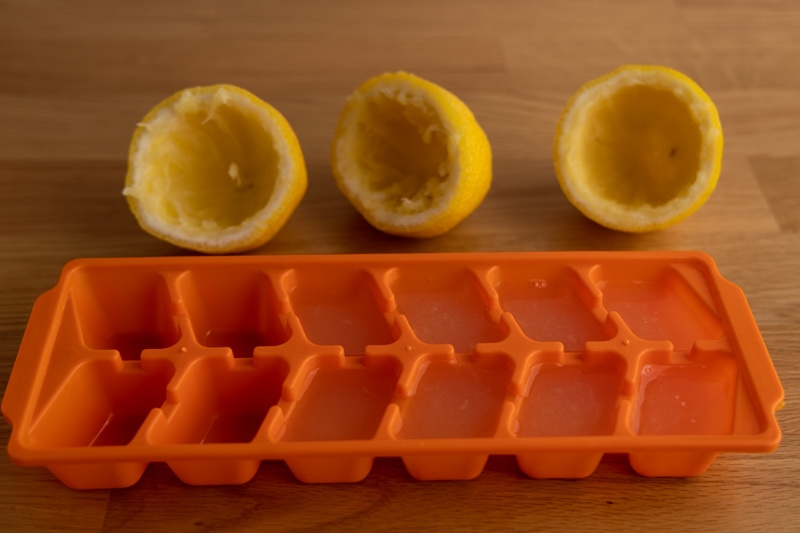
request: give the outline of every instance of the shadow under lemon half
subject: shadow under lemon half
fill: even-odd
[[[155,106],[138,125],[131,142],[124,192],[131,210],[142,228],[150,234],[180,247],[211,254],[244,252],[261,246],[273,237],[287,221],[303,197],[307,186],[306,167],[297,137],[284,117],[274,108],[247,91],[231,85],[213,85],[182,90]]]
[[[381,74],[364,82],[348,99],[341,113],[335,132],[331,152],[332,170],[338,187],[360,214],[377,229],[390,234],[408,237],[433,237],[447,232],[473,212],[483,200],[490,187],[492,175],[492,157],[489,141],[470,110],[460,99],[440,86],[408,73],[398,72]]]
[[[663,66],[626,65],[583,85],[569,101],[558,125],[554,146],[555,171],[560,185],[568,200],[587,217],[608,228],[635,233],[665,228],[684,219],[705,203],[715,188],[721,169],[723,138],[718,112],[710,98],[694,81],[677,71]]]

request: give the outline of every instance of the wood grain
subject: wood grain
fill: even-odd
[[[4,531],[64,530],[85,531],[358,531],[387,530],[794,531],[800,517],[800,410],[797,391],[800,386],[800,280],[800,3],[789,0],[638,0],[492,1],[487,0],[378,2],[364,0],[291,2],[244,0],[106,2],[99,0],[0,0],[0,388],[5,389],[34,299],[55,282],[65,261],[78,257],[186,254],[141,232],[121,196],[128,143],[136,122],[159,100],[186,86],[222,82],[240,84],[267,100],[285,115],[299,136],[311,176],[308,194],[286,227],[256,254],[605,249],[697,249],[712,253],[724,275],[744,289],[786,391],[786,406],[778,415],[784,434],[780,450],[768,455],[721,455],[705,475],[691,479],[646,479],[633,474],[624,456],[607,456],[593,476],[580,481],[533,480],[522,475],[511,457],[492,457],[479,479],[466,482],[421,482],[411,479],[398,459],[378,459],[368,479],[353,485],[306,485],[296,481],[283,463],[265,463],[251,482],[236,487],[192,487],[182,484],[165,465],[154,464],[131,489],[80,492],[68,489],[44,469],[18,467],[0,453],[0,528]],[[567,99],[580,84],[623,63],[661,63],[681,70],[699,82],[719,106],[726,141],[721,182],[709,202],[691,218],[670,229],[638,237],[611,232],[588,222],[566,202],[553,177],[551,151],[555,123]],[[375,231],[358,216],[334,186],[327,157],[333,129],[346,95],[368,76],[394,69],[407,69],[453,90],[471,107],[492,140],[495,181],[489,196],[473,215],[447,235],[423,241],[394,238]],[[6,446],[11,427],[0,423],[0,445]]]

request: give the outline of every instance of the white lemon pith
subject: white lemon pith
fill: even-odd
[[[704,203],[713,191],[720,172],[722,152],[722,132],[717,111],[712,101],[691,79],[669,68],[652,66],[626,66],[587,84],[578,91],[567,106],[558,127],[554,155],[559,182],[566,196],[586,216],[605,226],[622,231],[641,232],[667,227],[687,217]]]
[[[302,197],[306,187],[306,170],[297,140],[287,122],[275,109],[244,90],[227,85],[182,90],[155,107],[138,126],[131,145],[128,174],[124,193],[141,226],[150,233],[179,246],[208,253],[225,253],[249,250],[266,242],[282,227]]]

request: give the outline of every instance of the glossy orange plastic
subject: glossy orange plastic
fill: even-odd
[[[591,475],[605,453],[627,453],[632,468],[644,476],[692,476],[702,474],[720,452],[766,452],[777,448],[781,436],[775,414],[784,400],[781,386],[742,290],[722,278],[710,257],[696,252],[533,252],[448,254],[193,257],[76,260],[65,267],[58,285],[36,301],[2,405],[3,414],[13,427],[8,450],[16,464],[46,466],[67,485],[77,488],[123,487],[137,483],[150,462],[164,462],[187,484],[247,483],[265,460],[284,460],[298,479],[309,482],[354,482],[368,475],[375,457],[401,457],[411,476],[420,479],[469,479],[480,474],[490,454],[514,454],[523,473],[534,478],[576,478]]]

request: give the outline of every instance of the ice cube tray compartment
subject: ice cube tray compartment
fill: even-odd
[[[490,454],[512,454],[530,478],[590,476],[605,453],[627,453],[634,471],[650,476],[689,476],[701,474],[720,452],[764,452],[776,448],[781,438],[775,415],[784,395],[742,291],[722,278],[708,255],[685,252],[534,252],[396,255],[192,257],[76,260],[65,267],[57,286],[40,297],[34,306],[2,406],[12,430],[8,453],[18,464],[46,466],[68,486],[83,488],[129,486],[138,480],[150,462],[164,461],[183,482],[200,485],[242,483],[252,478],[264,460],[284,460],[298,479],[309,482],[358,481],[368,475],[375,457],[401,457],[411,476],[420,479],[469,479],[480,474]]]
[[[75,289],[70,292],[79,327],[79,333],[87,349],[98,350],[117,350],[123,360],[137,360],[143,350],[164,348],[175,343],[179,336],[176,319],[170,308],[170,301],[166,283],[158,271],[140,271],[136,269],[125,268],[115,271],[95,270],[75,276]],[[125,279],[125,283],[120,283],[119,279]]]

